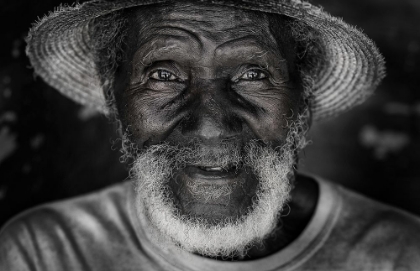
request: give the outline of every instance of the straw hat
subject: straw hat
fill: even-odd
[[[315,121],[337,115],[364,101],[373,91],[384,76],[384,61],[373,42],[360,31],[325,12],[320,8],[300,0],[198,0],[203,2],[270,13],[282,14],[304,22],[318,33],[326,59],[324,64],[314,76],[314,99],[311,107]],[[51,13],[35,24],[29,33],[27,40],[27,53],[36,73],[42,77],[46,82],[70,98],[82,104],[93,107],[103,113],[108,113],[104,94],[95,65],[88,29],[89,22],[93,19],[125,8],[174,1],[156,0],[126,0],[114,1],[94,0],[70,7],[61,7]]]

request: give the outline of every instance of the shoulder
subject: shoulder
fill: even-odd
[[[394,207],[376,201],[342,187],[337,187],[338,192],[341,196],[342,204],[339,217],[335,229],[335,236],[344,242],[348,252],[347,257],[350,261],[361,260],[366,261],[365,265],[372,263],[372,268],[379,263],[383,264],[383,270],[414,270],[420,266],[420,218],[414,215]]]
[[[412,235],[420,230],[420,217],[398,208],[388,205],[367,197],[358,193],[342,187],[338,187],[339,192],[343,202],[343,206],[341,210],[341,214],[342,218],[349,222],[348,219],[354,219],[354,223],[358,229],[362,228],[367,230],[367,232],[379,234],[386,234],[393,236],[398,233],[399,237]],[[420,238],[420,233],[414,237]]]
[[[125,195],[130,184],[123,183],[81,197],[43,205],[24,212],[7,223],[0,232],[0,264],[1,270],[33,270],[35,266],[42,266],[42,261],[49,262],[48,257],[59,254],[64,255],[80,249],[80,245],[97,243],[102,235],[114,228],[119,228],[125,216]],[[8,263],[15,269],[5,267]]]
[[[118,212],[125,208],[126,193],[130,186],[130,183],[120,183],[89,194],[65,200],[44,204],[28,210],[18,215],[8,222],[0,232],[1,235],[14,229],[24,225],[35,227],[40,230],[46,227],[56,226],[62,224],[74,226],[82,221],[84,225],[91,219],[99,219],[116,216]]]

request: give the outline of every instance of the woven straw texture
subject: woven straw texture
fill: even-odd
[[[303,21],[318,32],[323,47],[326,59],[324,64],[314,76],[314,99],[311,105],[313,116],[315,121],[335,116],[366,100],[372,93],[384,76],[384,61],[373,42],[360,31],[336,18],[329,15],[320,8],[300,0],[262,0],[258,1],[244,0],[203,0],[199,2],[209,2],[216,5],[221,5],[258,11],[281,14]],[[91,20],[120,9],[172,1],[158,0],[151,1],[143,0],[108,1],[94,0],[70,7],[61,7],[48,15],[35,24],[30,31],[27,40],[27,54],[37,74],[41,76],[46,82],[70,98],[82,104],[93,107],[103,113],[108,114],[105,98],[94,61],[94,57],[89,35],[88,26]]]

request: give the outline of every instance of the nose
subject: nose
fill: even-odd
[[[220,140],[232,138],[238,136],[242,130],[242,121],[232,112],[227,95],[215,92],[207,91],[198,95],[196,104],[190,114],[186,121],[184,121],[183,131],[184,136],[193,137],[205,142],[220,141]]]

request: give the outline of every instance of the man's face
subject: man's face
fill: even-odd
[[[269,22],[265,17],[239,10],[217,7],[178,4],[171,8],[150,10],[147,14],[135,10],[130,21],[127,44],[127,58],[116,74],[115,93],[119,116],[128,139],[140,150],[154,148],[157,154],[162,142],[172,150],[163,150],[167,159],[176,159],[177,166],[172,162],[167,166],[173,166],[165,181],[167,185],[163,192],[165,199],[170,198],[180,216],[195,218],[209,225],[217,225],[238,219],[250,212],[259,194],[260,180],[255,171],[245,160],[251,160],[249,142],[272,149],[283,146],[289,133],[290,124],[297,118],[301,91],[292,78],[296,78],[293,62],[294,52],[289,40],[276,40],[270,31]]]

